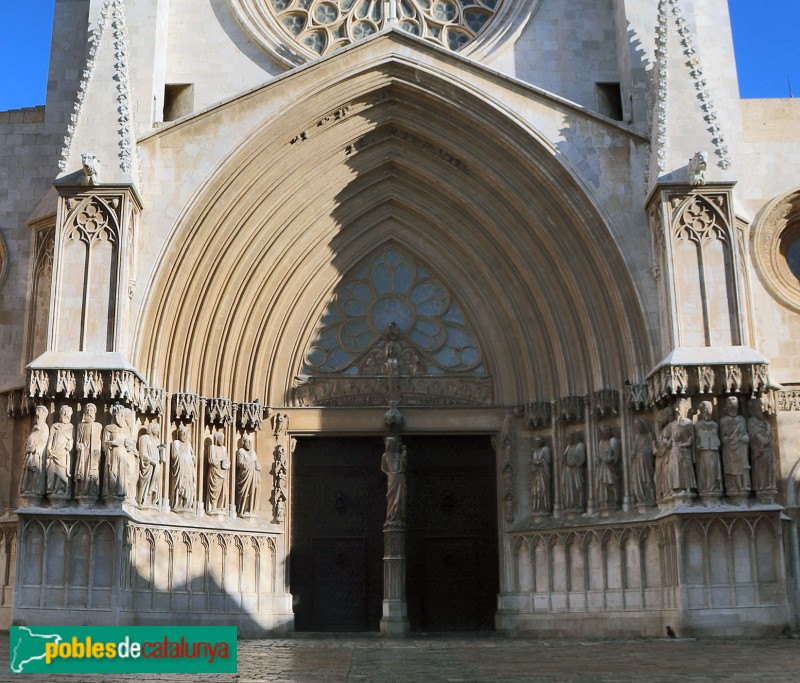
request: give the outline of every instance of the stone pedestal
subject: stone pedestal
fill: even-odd
[[[384,528],[384,588],[383,611],[380,628],[383,635],[392,636],[403,636],[409,632],[409,622],[407,614],[406,589],[405,585],[406,581],[405,529],[401,527]]]

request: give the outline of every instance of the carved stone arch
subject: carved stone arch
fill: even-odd
[[[471,291],[461,301],[474,301],[481,325],[493,330],[492,347],[496,402],[515,406],[538,392],[547,397],[580,393],[590,385],[611,386],[628,374],[643,374],[653,363],[639,295],[610,227],[591,195],[546,138],[508,113],[502,103],[459,82],[410,64],[388,51],[367,58],[359,72],[332,57],[326,83],[315,82],[321,75],[302,70],[283,79],[311,94],[256,126],[245,138],[231,143],[233,151],[211,171],[172,226],[146,290],[134,346],[134,361],[152,381],[168,388],[186,386],[206,396],[261,397],[266,403],[285,404],[311,331],[310,311],[321,312],[336,282],[351,265],[394,233],[433,260],[443,255],[460,275],[456,284]],[[176,145],[200,131],[193,122],[158,133],[144,144],[154,144],[167,134]],[[396,36],[382,36],[356,51],[393,46]]]
[[[677,208],[674,215],[673,231],[677,239],[688,239],[699,244],[714,239],[719,239],[729,244],[733,243],[731,231],[733,227],[728,224],[728,218],[721,205],[713,200],[725,201],[722,196],[711,197],[700,194],[690,194]]]

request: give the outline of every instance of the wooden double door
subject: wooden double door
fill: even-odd
[[[290,558],[290,581],[297,631],[375,631],[379,629],[383,594],[383,526],[386,508],[386,479],[379,469],[383,445],[381,438],[307,438],[300,438],[294,454],[292,478],[292,546]],[[469,631],[492,630],[498,584],[498,560],[495,458],[488,436],[411,436],[402,438],[408,448],[407,555],[407,599],[412,631]]]

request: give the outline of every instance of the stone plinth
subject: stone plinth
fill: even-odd
[[[405,528],[384,528],[384,589],[383,614],[380,627],[382,634],[389,636],[401,636],[409,633],[409,622],[407,614],[406,590]]]

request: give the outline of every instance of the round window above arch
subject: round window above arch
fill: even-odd
[[[478,57],[487,54],[501,44],[517,36],[527,23],[541,0],[228,0],[239,21],[261,47],[287,66],[294,66],[323,56],[375,34],[393,24],[401,30],[450,50]]]
[[[761,213],[753,233],[753,256],[759,277],[766,288],[778,301],[795,310],[800,311],[800,189],[773,200]]]

